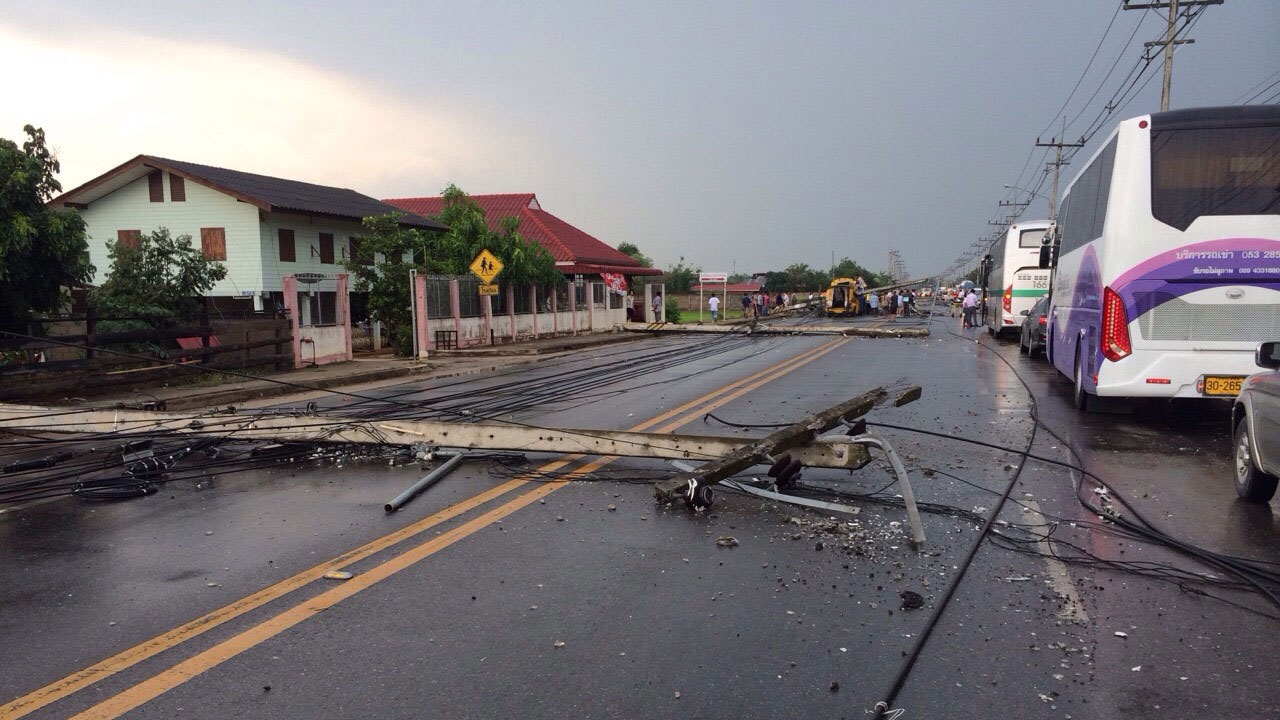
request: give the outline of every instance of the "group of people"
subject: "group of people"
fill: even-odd
[[[916,295],[912,290],[901,289],[895,291],[873,292],[864,294],[860,291],[854,292],[858,307],[858,314],[867,315],[891,315],[897,317],[905,317],[915,311]]]
[[[957,290],[952,298],[951,307],[951,314],[953,318],[958,314],[962,314],[962,328],[967,329],[978,326],[978,311],[980,302],[975,289],[970,288],[966,291],[962,290]]]
[[[762,292],[744,293],[741,299],[744,317],[761,317],[769,314],[771,309],[783,308],[789,305],[792,299],[790,293],[780,292],[772,296],[768,293]],[[713,322],[717,319],[714,308],[711,313]]]

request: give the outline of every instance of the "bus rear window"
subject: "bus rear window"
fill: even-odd
[[[1184,231],[1200,216],[1280,214],[1280,124],[1256,127],[1153,129],[1151,136],[1152,213],[1156,219]]]
[[[1042,244],[1042,239],[1046,233],[1045,229],[1022,230],[1019,236],[1019,248],[1034,248],[1038,249]]]

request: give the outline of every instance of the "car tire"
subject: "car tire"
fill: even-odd
[[[1254,460],[1247,417],[1241,419],[1237,424],[1233,438],[1233,456],[1235,472],[1235,485],[1238,496],[1247,502],[1266,503],[1274,496],[1277,488],[1278,478],[1261,471]]]
[[[1090,404],[1090,395],[1084,387],[1084,371],[1082,361],[1078,351],[1075,364],[1073,402],[1078,411],[1088,412]]]
[[[1029,349],[1028,345],[1024,341],[1024,334],[1020,332],[1019,335],[1019,353],[1029,356]]]

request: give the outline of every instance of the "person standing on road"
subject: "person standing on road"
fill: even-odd
[[[879,315],[879,300],[877,294],[873,292],[869,294],[867,298],[868,310],[868,314],[873,315]]]
[[[974,290],[970,289],[964,298],[962,303],[963,311],[963,329],[973,328],[976,324],[975,318],[978,300]]]
[[[708,300],[708,305],[710,314],[711,322],[716,324],[720,299],[713,293]]]
[[[661,321],[662,296],[660,291],[654,293],[651,303],[653,314],[653,321],[657,322]]]

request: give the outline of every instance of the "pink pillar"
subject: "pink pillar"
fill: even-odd
[[[575,336],[578,332],[578,322],[576,302],[576,283],[571,281],[569,285],[569,302],[572,324],[572,331]]]
[[[296,279],[291,275],[282,277],[282,291],[285,308],[289,316],[292,342],[292,350],[295,368],[303,367],[301,352],[301,338],[300,334],[297,289]]]
[[[509,320],[510,334],[511,341],[515,342],[517,335],[514,306],[514,287],[508,283],[506,294],[507,298],[508,316]]]
[[[536,286],[530,286],[529,291],[529,299],[530,305],[533,311],[533,336],[535,340],[539,336],[538,327],[538,315],[537,292]]]
[[[349,361],[353,360],[351,321],[349,309],[348,278],[347,273],[338,273],[336,277],[336,295],[335,299],[336,313],[336,322],[343,328],[345,347],[345,359]]]
[[[416,275],[414,285],[412,289],[416,318],[416,332],[418,345],[415,351],[416,357],[426,357],[430,348],[428,337],[428,320],[426,294],[426,288],[427,278],[422,275]]]

